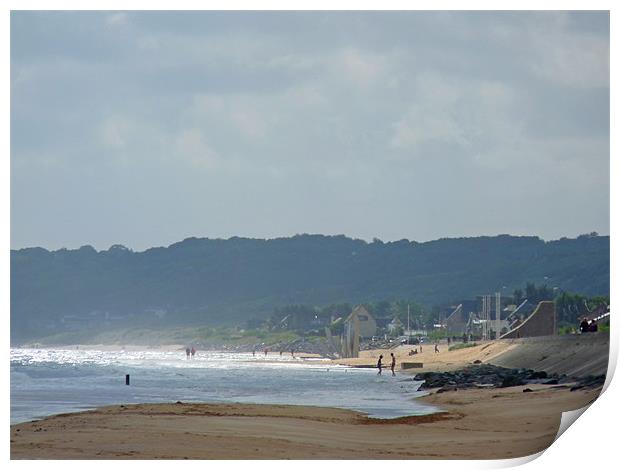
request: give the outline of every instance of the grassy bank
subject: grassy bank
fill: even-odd
[[[215,348],[224,346],[233,347],[262,344],[268,346],[283,343],[287,343],[299,340],[300,336],[291,331],[270,331],[259,329],[250,329],[246,330],[222,327],[213,328],[213,327],[203,326],[199,327],[178,327],[151,329],[147,328],[127,328],[100,332],[86,331],[76,331],[64,332],[36,339],[28,342],[27,345],[57,346],[62,345],[80,344],[137,345],[154,346],[176,344],[190,344],[199,345],[204,348]]]

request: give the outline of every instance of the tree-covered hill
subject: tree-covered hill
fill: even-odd
[[[226,240],[189,238],[173,245],[135,252],[119,245],[99,252],[89,246],[74,250],[49,251],[42,248],[30,248],[11,251],[11,328],[12,342],[84,325],[98,327],[128,325],[136,326],[240,323],[249,318],[266,317],[278,306],[289,304],[323,305],[341,302],[357,303],[386,299],[410,298],[423,305],[432,306],[499,290],[508,293],[530,281],[588,295],[609,295],[609,237],[591,235],[546,242],[536,237],[507,236],[445,239],[422,243],[405,240],[386,243],[377,240],[371,243],[342,236],[301,235],[293,237],[266,240],[234,237]]]

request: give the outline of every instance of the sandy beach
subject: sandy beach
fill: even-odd
[[[421,399],[442,408],[444,412],[426,416],[384,420],[371,419],[352,411],[328,408],[272,405],[210,404],[168,404],[112,406],[79,413],[59,415],[42,420],[11,426],[11,459],[352,459],[495,459],[520,457],[541,451],[552,443],[559,427],[561,412],[583,407],[597,397],[600,390],[580,390],[572,392],[547,386],[530,386],[532,393],[523,393],[524,387],[485,390],[467,390],[430,395]]]
[[[402,345],[391,349],[384,349],[360,351],[358,358],[334,359],[335,363],[352,366],[375,366],[379,355],[383,355],[383,364],[389,367],[390,361],[390,353],[394,353],[397,360],[397,364],[399,368],[403,362],[416,362],[423,363],[423,368],[406,370],[412,373],[424,371],[448,371],[462,368],[477,360],[490,363],[495,358],[518,346],[507,341],[490,341],[478,344],[476,346],[449,351],[446,343],[438,345],[439,353],[434,353],[434,344],[422,344],[422,353],[419,346]],[[409,355],[410,350],[418,349],[418,354]]]
[[[531,385],[517,387],[469,389],[439,393],[432,389],[427,396],[416,399],[440,408],[442,412],[424,416],[399,418],[391,420],[371,419],[360,413],[344,409],[283,405],[169,403],[108,406],[91,411],[53,416],[45,419],[11,426],[11,459],[20,459],[388,459],[496,459],[520,457],[539,452],[552,444],[558,430],[562,412],[581,408],[596,399],[601,389],[580,389],[571,392],[569,386]],[[511,367],[546,368],[562,374],[585,370],[589,373],[600,373],[607,362],[608,336],[549,338],[532,341],[495,341],[449,352],[444,345],[437,354],[432,346],[424,346],[421,354],[408,357],[409,345],[393,348],[399,364],[404,361],[421,361],[425,366],[421,369],[409,369],[405,375],[421,372],[455,370],[477,361],[500,364],[508,362]],[[335,361],[347,365],[373,365],[379,353],[389,358],[389,351],[362,351],[359,358]]]
[[[370,419],[353,411],[329,408],[267,405],[209,404],[168,404],[111,406],[92,411],[54,416],[43,420],[11,426],[11,459],[360,459],[487,459],[520,457],[541,451],[553,442],[559,426],[561,412],[583,407],[598,396],[599,390],[575,391],[532,385],[533,392],[524,394],[523,387],[488,390],[467,390],[430,395],[421,399],[446,411],[438,414],[389,420]]]

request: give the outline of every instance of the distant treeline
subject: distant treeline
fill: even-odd
[[[536,237],[507,236],[444,239],[422,243],[406,240],[385,243],[377,239],[371,243],[342,236],[303,235],[267,240],[234,237],[226,240],[189,238],[173,245],[135,252],[118,244],[100,252],[87,245],[79,249],[50,251],[38,247],[11,251],[11,333],[13,341],[85,326],[95,328],[241,324],[251,318],[268,319],[275,309],[287,305],[376,304],[379,312],[382,299],[392,303],[397,299],[414,299],[417,304],[425,306],[440,305],[497,291],[511,292],[529,281],[588,296],[609,295],[609,237],[592,235],[546,242]],[[398,311],[402,319],[402,304]]]

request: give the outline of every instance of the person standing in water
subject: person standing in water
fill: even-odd
[[[380,355],[378,361],[377,365],[378,371],[378,375],[381,375],[382,371],[382,363],[383,355]]]
[[[185,351],[186,353],[186,358],[189,359],[190,357],[190,349],[188,346]]]
[[[192,347],[190,353],[191,351],[191,358],[193,359],[196,353],[196,351],[194,347]]]
[[[393,376],[395,376],[395,371],[396,359],[393,352],[392,354],[391,352],[391,371]]]

